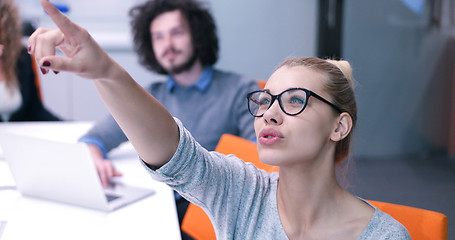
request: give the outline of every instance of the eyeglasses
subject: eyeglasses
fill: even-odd
[[[276,99],[277,99],[280,107],[283,112],[288,115],[293,116],[299,114],[304,110],[307,105],[310,95],[329,105],[341,114],[342,110],[338,107],[315,93],[313,91],[301,88],[291,88],[284,91],[277,95],[273,95],[265,90],[261,90],[252,92],[247,95],[249,112],[255,117],[262,117],[266,111],[270,108]]]

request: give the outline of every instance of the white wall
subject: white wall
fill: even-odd
[[[267,79],[275,67],[288,56],[311,56],[315,54],[317,4],[316,0],[291,0],[287,1],[261,0],[255,0],[243,1],[239,0],[223,1],[210,0],[206,2],[214,17],[217,24],[220,43],[220,57],[216,66],[225,70],[232,70],[256,79]],[[108,53],[130,72],[133,77],[142,84],[146,84],[158,77],[138,65],[134,52],[132,53],[127,12],[130,7],[144,0],[128,1],[90,0],[58,0],[69,5],[71,10],[67,15],[78,24],[89,30],[93,36]],[[92,84],[87,81],[82,81],[71,74],[61,73],[56,76],[52,74],[42,77],[42,84],[45,104],[53,111],[66,119],[79,120],[97,120],[101,118],[107,113]],[[38,25],[48,27],[53,25],[39,7],[38,0],[15,0],[20,4],[22,16],[33,21]]]

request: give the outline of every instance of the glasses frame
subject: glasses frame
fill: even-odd
[[[282,111],[286,114],[290,116],[294,116],[299,114],[303,112],[303,111],[306,107],[308,103],[309,98],[312,96],[321,101],[327,104],[336,110],[337,112],[342,113],[343,111],[337,106],[322,97],[314,92],[310,90],[303,88],[290,88],[285,90],[279,94],[275,95],[271,94],[269,91],[265,90],[259,90],[251,92],[247,94],[248,107],[249,113],[255,117],[262,117],[267,110],[272,106],[275,100],[278,100],[279,105]],[[294,114],[290,114],[285,111],[283,106],[282,105],[281,98],[282,94],[295,90],[303,90],[306,94],[306,99],[305,103],[300,111]],[[253,114],[250,107],[250,97],[254,94],[259,92],[262,92],[267,94],[271,96],[272,97],[271,102],[267,109],[262,114],[258,115]]]

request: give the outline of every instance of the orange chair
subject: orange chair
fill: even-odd
[[[276,171],[279,169],[274,166],[263,164],[259,159],[259,157],[256,144],[250,141],[234,135],[228,134],[223,134],[215,150],[216,151],[223,154],[233,154],[247,162],[251,162],[257,167],[265,170],[269,172]],[[216,239],[215,231],[210,220],[204,211],[197,205],[190,203],[183,219],[181,227],[183,231],[193,238],[199,240],[207,240]]]
[[[447,240],[448,236],[448,221],[447,216],[441,213],[433,211],[397,204],[375,201],[368,200],[368,202],[375,206],[382,211],[387,213],[405,226],[410,234],[412,239],[417,240]]]

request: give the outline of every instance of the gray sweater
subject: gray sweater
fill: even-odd
[[[190,133],[184,128],[180,121],[176,120],[180,130],[180,139],[177,151],[168,163],[155,171],[144,164],[154,179],[166,183],[190,201],[202,207],[211,219],[218,239],[288,239],[282,225],[278,214],[276,194],[277,190],[278,173],[269,173],[258,169],[253,165],[245,162],[232,155],[227,156],[214,152],[209,152],[202,147],[192,138]],[[411,239],[405,227],[395,220],[389,215],[376,208],[374,214],[365,230],[358,239],[364,240],[369,239],[373,240],[384,239]]]

